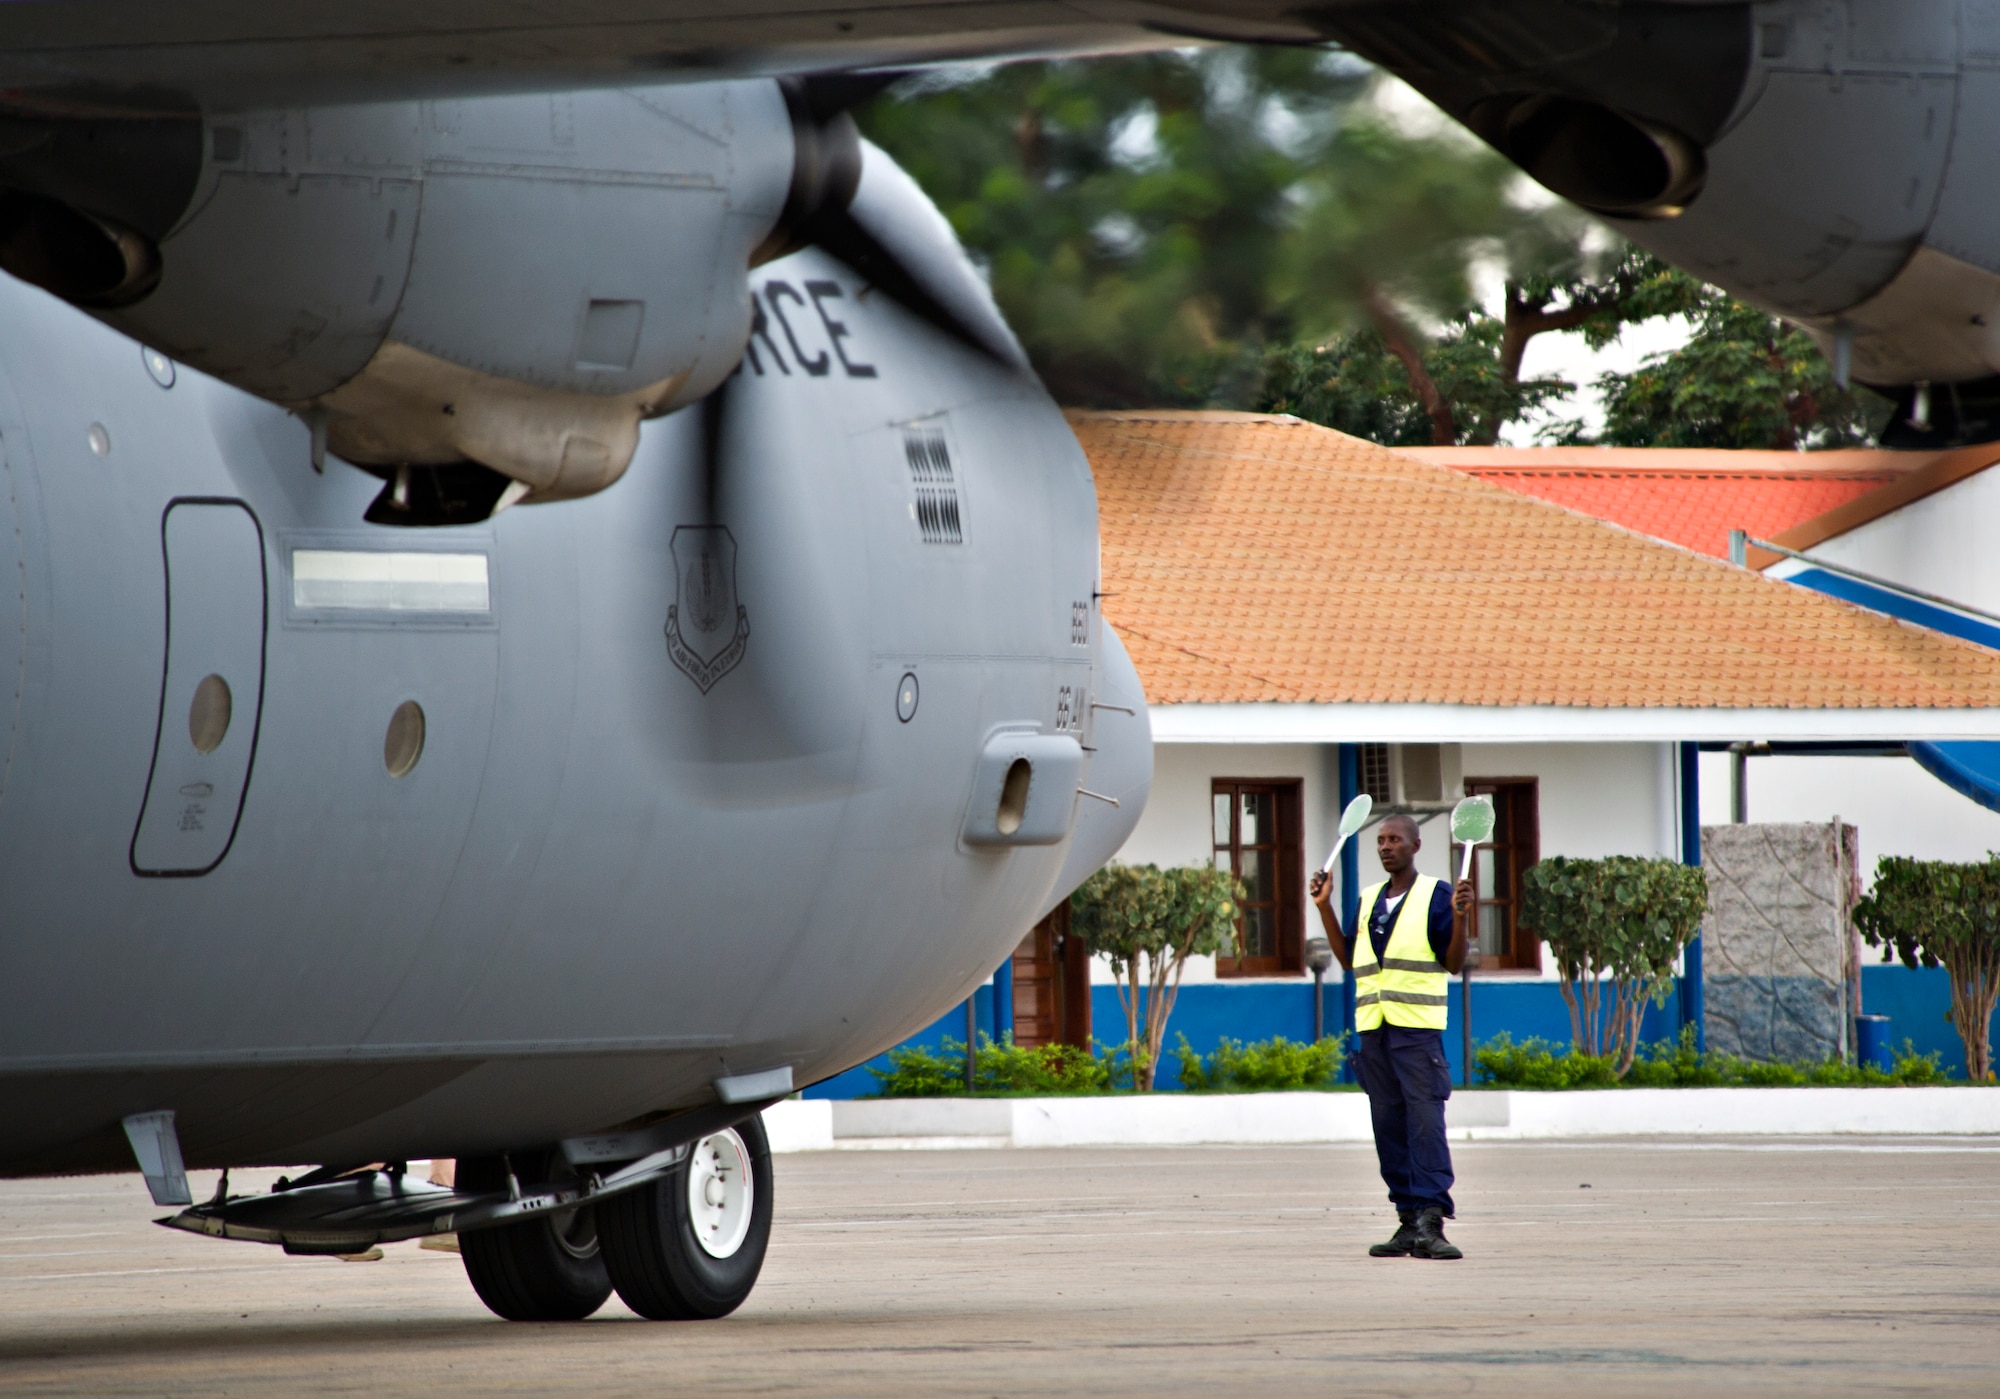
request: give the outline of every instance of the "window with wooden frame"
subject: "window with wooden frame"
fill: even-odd
[[[1215,779],[1212,785],[1212,842],[1215,867],[1234,872],[1247,893],[1238,919],[1238,956],[1217,958],[1218,977],[1278,976],[1302,973],[1304,936],[1302,780]]]
[[[1480,970],[1540,970],[1540,940],[1522,926],[1520,916],[1523,874],[1539,860],[1538,784],[1535,778],[1466,778],[1466,795],[1491,795],[1496,815],[1493,840],[1476,848],[1472,871],[1476,903],[1471,942],[1480,954]]]

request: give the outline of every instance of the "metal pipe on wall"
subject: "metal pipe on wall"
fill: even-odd
[[[1012,966],[1012,953],[995,971],[993,982],[993,1037],[997,1043],[1003,1041],[1014,1031],[1014,982]]]
[[[976,1084],[976,1046],[978,1026],[975,988],[974,993],[968,997],[965,1003],[966,1030],[965,1085],[967,1093],[974,1092]]]
[[[1701,864],[1701,846],[1699,748],[1693,741],[1679,744],[1680,768],[1681,857],[1684,864],[1698,868]],[[1684,950],[1681,990],[1681,1025],[1694,1027],[1697,1049],[1705,1052],[1705,1033],[1703,1011],[1703,983],[1701,938],[1698,932]]]

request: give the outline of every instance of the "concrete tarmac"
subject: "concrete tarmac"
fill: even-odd
[[[1457,1145],[1462,1263],[1369,1260],[1364,1249],[1394,1227],[1367,1147],[837,1152],[777,1158],[778,1224],[760,1286],[735,1317],[703,1325],[642,1323],[615,1301],[586,1323],[518,1326],[493,1319],[474,1298],[455,1256],[395,1244],[378,1263],[286,1258],[273,1249],[159,1230],[137,1176],[0,1183],[0,1389],[8,1393],[280,1394],[1237,1395],[1583,1395],[2000,1393],[2000,1139],[1493,1143]]]

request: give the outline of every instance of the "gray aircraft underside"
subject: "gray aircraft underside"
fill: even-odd
[[[1673,261],[1811,329],[1846,373],[1904,396],[1912,444],[2000,435],[2000,240],[1993,207],[2000,115],[2000,5],[1990,0],[1334,0],[1303,7],[1271,0],[1067,0],[1063,3],[840,3],[811,7],[720,5],[701,0],[434,0],[386,5],[307,0],[246,10],[236,4],[76,0],[0,7],[0,81],[26,109],[229,112],[270,106],[708,79],[720,75],[875,69],[975,58],[1154,47],[1193,40],[1344,44],[1399,73],[1538,178]]]

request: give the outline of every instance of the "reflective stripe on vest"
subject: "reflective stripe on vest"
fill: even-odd
[[[1356,1030],[1372,1030],[1384,1024],[1443,1030],[1447,1026],[1449,975],[1431,953],[1428,925],[1430,907],[1439,879],[1418,875],[1395,914],[1384,955],[1377,963],[1369,930],[1375,908],[1386,888],[1386,881],[1364,890],[1357,922],[1352,971],[1356,981]]]

